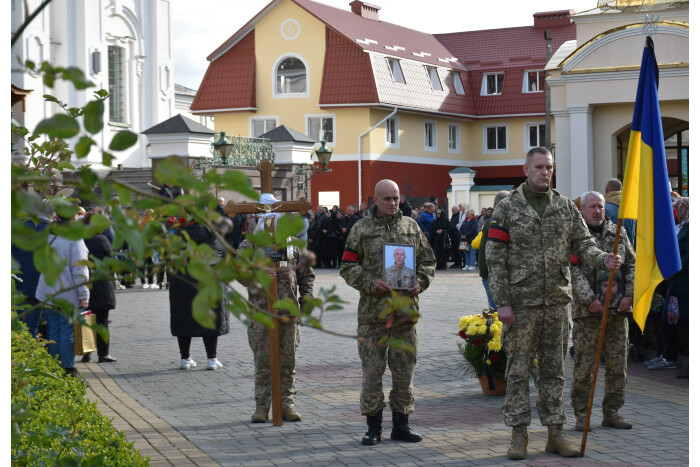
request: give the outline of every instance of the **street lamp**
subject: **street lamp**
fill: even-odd
[[[326,148],[326,140],[321,140],[321,147],[315,150],[315,152],[321,165],[320,167],[310,164],[304,164],[300,166],[298,173],[299,174],[304,176],[304,181],[298,183],[298,190],[306,192],[308,183],[308,182],[312,177],[320,173],[331,173],[332,169],[328,168],[332,153],[332,149]]]
[[[233,144],[226,136],[224,131],[220,131],[218,138],[212,144],[213,148],[222,160],[225,161],[230,155],[232,151]]]

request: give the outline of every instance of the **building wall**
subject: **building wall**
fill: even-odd
[[[54,104],[44,102],[42,94],[51,94],[72,107],[83,107],[99,88],[109,90],[108,67],[108,46],[117,45],[125,49],[125,107],[126,125],[105,125],[105,130],[94,137],[105,149],[116,132],[128,128],[139,135],[138,145],[128,150],[114,155],[118,158],[113,164],[122,164],[126,167],[147,167],[151,164],[146,154],[146,139],[141,132],[172,116],[174,111],[174,70],[170,24],[170,0],[126,0],[108,3],[86,0],[54,0],[30,24],[12,49],[12,83],[21,88],[33,90],[27,98],[24,120],[28,129],[33,130],[38,122],[62,110]],[[16,56],[23,61],[30,59],[38,64],[46,60],[57,66],[75,66],[81,68],[96,87],[77,92],[73,86],[59,80],[53,89],[45,86],[41,77],[24,72],[17,64]],[[12,31],[17,31],[26,14],[25,4],[32,13],[39,5],[41,0],[29,0],[28,2],[12,1]],[[93,149],[86,162],[100,166],[101,154]],[[93,62],[93,52],[101,53],[97,67]],[[104,119],[109,122],[109,106],[107,102]]]

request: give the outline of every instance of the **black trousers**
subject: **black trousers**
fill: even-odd
[[[208,359],[212,359],[216,358],[216,353],[218,338],[218,336],[205,336],[207,337],[202,337],[206,353]],[[187,337],[177,336],[181,357],[184,361],[190,357],[190,351],[191,337]]]

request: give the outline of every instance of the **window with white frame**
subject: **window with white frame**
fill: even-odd
[[[456,153],[460,151],[460,128],[459,124],[448,124],[448,152]]]
[[[308,92],[307,85],[307,69],[303,61],[299,58],[290,56],[282,59],[278,64],[275,71],[275,91],[277,95],[284,95],[305,94]]]
[[[335,126],[334,122],[335,118],[333,115],[329,116],[323,115],[317,115],[313,116],[307,116],[307,136],[308,136],[316,141],[325,141],[330,144],[335,142]]]
[[[437,123],[433,121],[424,121],[424,149],[427,151],[437,151]]]
[[[525,148],[528,150],[534,147],[543,147],[545,143],[545,124],[526,124],[525,132],[526,142]]]
[[[491,125],[484,125],[483,131],[484,153],[495,152],[508,152],[508,126],[505,124],[493,124]]]
[[[430,66],[424,66],[427,72],[431,83],[432,89],[437,91],[441,91],[443,90],[442,86],[436,67]]]
[[[402,71],[399,60],[392,58],[388,58],[387,60],[394,82],[400,84],[405,84],[405,80]]]
[[[126,123],[125,100],[126,100],[125,83],[124,55],[125,49],[118,46],[108,46],[108,84],[110,96],[108,100],[109,112],[109,122]]]
[[[452,71],[450,72],[456,94],[461,95],[465,95],[465,91],[458,71]]]
[[[536,92],[540,92],[544,91],[545,85],[545,72],[542,70],[525,70],[523,78],[523,93]]]
[[[278,126],[278,121],[277,117],[256,117],[251,119],[251,137],[257,138]]]
[[[386,120],[386,143],[387,147],[399,147],[399,117],[392,117]]]
[[[486,73],[483,75],[482,84],[481,95],[501,95],[503,86],[504,74],[503,73]]]

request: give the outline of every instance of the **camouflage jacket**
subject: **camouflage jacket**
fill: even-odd
[[[290,298],[293,302],[299,306],[303,306],[303,297],[313,295],[313,290],[315,278],[315,273],[310,265],[306,254],[306,250],[303,251],[296,247],[292,247],[293,251],[293,255],[288,255],[287,266],[283,267],[277,269],[277,289],[278,299]],[[267,299],[259,283],[255,282],[247,285],[248,289],[249,299],[256,307],[267,310]],[[253,245],[246,239],[240,244],[240,249],[250,248]],[[290,315],[288,310],[278,310],[279,315]],[[297,288],[298,292],[299,300],[297,300]]]
[[[571,255],[571,270],[573,294],[572,317],[574,319],[590,316],[601,316],[592,314],[589,309],[589,304],[598,298],[604,304],[604,295],[600,289],[600,281],[607,281],[607,272],[581,263],[576,256]],[[623,227],[620,233],[620,239],[618,247],[618,254],[622,259],[623,263],[619,271],[615,273],[618,284],[618,299],[612,294],[609,311],[616,314],[620,298],[626,296],[632,298],[634,293],[635,253]],[[598,247],[607,252],[612,252],[616,233],[616,225],[607,216],[601,229],[589,229]],[[632,311],[631,307],[628,311]]]
[[[406,288],[411,288],[415,283],[415,272],[406,266],[400,268],[395,264],[385,270],[384,277],[385,277],[384,281],[391,287]]]
[[[572,253],[586,263],[604,269],[605,253],[598,249],[580,213],[572,201],[550,188],[548,203],[541,219],[527,200],[521,185],[495,207],[491,220],[485,253],[488,268],[490,289],[497,306],[537,306],[570,303],[572,294],[569,261]]]
[[[382,324],[386,319],[379,318],[380,313],[387,307],[384,301],[390,297],[389,293],[378,295],[373,283],[375,279],[382,278],[383,269],[384,243],[412,244],[415,248],[415,273],[422,292],[428,288],[434,276],[436,261],[434,254],[427,239],[413,219],[403,216],[400,211],[393,217],[377,216],[376,206],[373,206],[368,217],[361,218],[350,231],[345,247],[340,274],[348,285],[360,291],[360,298],[358,308],[358,325]],[[406,290],[398,290],[397,293],[412,297],[415,311],[418,311],[418,297],[411,296]]]

